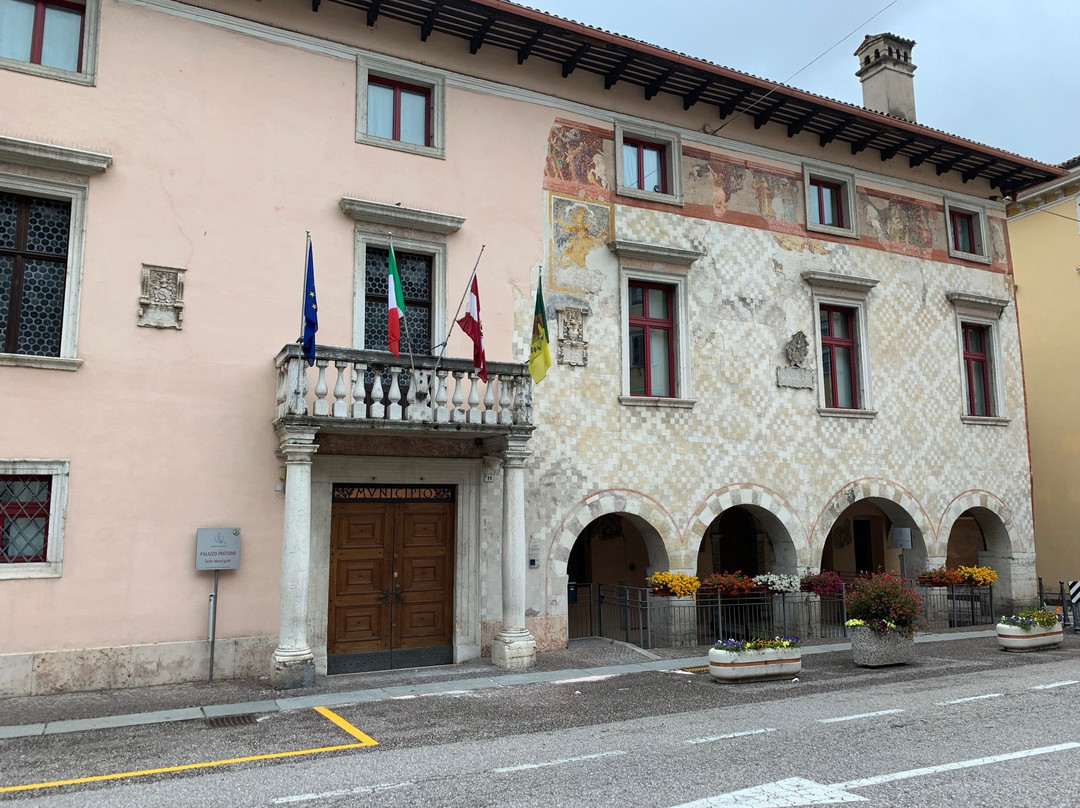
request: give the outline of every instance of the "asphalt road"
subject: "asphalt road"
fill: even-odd
[[[875,672],[852,668],[846,653],[806,656],[800,680],[723,686],[701,673],[657,672],[364,703],[335,708],[332,713],[379,744],[357,747],[358,739],[315,710],[275,713],[243,726],[216,727],[190,722],[0,741],[0,787],[347,745],[346,749],[1,794],[0,799],[23,805],[72,806],[487,806],[799,806],[864,801],[871,806],[1003,806],[1080,806],[1080,658],[1075,647],[1024,655],[1003,654],[982,639],[922,646],[918,664]]]

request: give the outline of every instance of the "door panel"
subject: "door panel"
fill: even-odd
[[[452,662],[454,539],[454,505],[449,503],[403,502],[334,503],[332,523],[327,651],[329,673],[431,664]]]

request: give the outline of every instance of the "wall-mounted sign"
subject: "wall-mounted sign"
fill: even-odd
[[[240,560],[240,528],[201,528],[197,530],[196,545],[196,570],[209,570],[238,569]]]
[[[455,486],[437,485],[432,486],[420,485],[371,485],[333,484],[333,502],[355,502],[359,501],[392,502],[440,502],[451,503],[455,501]]]
[[[892,549],[912,549],[912,545],[911,532],[910,528],[896,527],[892,527]]]

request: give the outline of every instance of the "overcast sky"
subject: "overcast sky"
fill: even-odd
[[[517,0],[544,11],[710,61],[720,65],[861,106],[861,91],[854,52],[864,35],[887,31],[917,42],[912,52],[918,123],[1055,165],[1080,153],[1080,61],[1077,57],[1077,37],[1080,32],[1079,0],[895,0],[835,0]],[[794,78],[790,77],[851,31],[846,39]],[[862,24],[881,9],[887,9],[868,23]]]

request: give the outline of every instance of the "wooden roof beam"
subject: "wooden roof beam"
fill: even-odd
[[[475,55],[482,46],[487,35],[496,20],[494,13],[484,20],[477,29],[470,41],[470,54]]]
[[[443,4],[442,0],[437,0],[432,7],[428,15],[422,23],[420,28],[422,41],[426,41],[432,32],[438,16],[442,8]]]
[[[1010,181],[1022,174],[1024,170],[1021,166],[1014,170],[991,182],[991,187],[995,187],[1002,191],[1003,196],[1011,195],[1009,190],[1006,190],[1006,186],[1011,185]]]
[[[683,98],[683,102],[684,110],[688,110],[698,102],[703,94],[713,83],[713,79],[710,77],[705,79],[702,83]]]
[[[573,55],[562,64],[562,78],[568,78],[576,68],[584,56],[591,50],[591,43],[585,43],[579,47]]]
[[[800,133],[805,126],[814,116],[818,114],[817,110],[811,109],[810,111],[788,125],[788,137],[790,138],[799,133]]]
[[[766,123],[770,121],[774,113],[780,109],[785,104],[785,100],[782,99],[766,109],[762,110],[754,115],[754,123],[755,129],[759,129]]]
[[[938,176],[942,175],[950,170],[960,162],[973,154],[969,151],[964,151],[959,155],[947,161],[936,166],[936,171]]]
[[[718,106],[719,115],[720,119],[724,119],[734,112],[738,104],[742,102],[751,92],[753,88],[747,87],[742,90],[726,102]]]
[[[526,59],[530,56],[534,48],[540,40],[543,34],[543,30],[537,29],[523,46],[518,50],[517,57],[517,61],[519,65],[523,64]]]
[[[933,146],[928,150],[918,155],[912,156],[909,159],[909,168],[915,168],[922,164],[927,159],[940,153],[942,146],[939,144]]]
[[[663,74],[645,87],[645,100],[650,100],[655,97],[662,87],[675,72],[676,66],[672,64]]]
[[[881,150],[880,154],[880,158],[883,162],[893,158],[903,149],[915,143],[917,139],[915,138],[910,138],[892,146]]]
[[[852,122],[851,118],[846,118],[831,129],[821,134],[819,138],[819,145],[823,148],[827,145],[846,129]]]
[[[963,182],[966,183],[975,178],[984,170],[990,166],[995,162],[992,158],[979,165],[964,171],[961,176]]]
[[[366,20],[368,27],[373,27],[378,19],[383,4],[383,0],[372,0],[367,12]]]
[[[851,154],[856,155],[866,148],[870,143],[872,141],[882,133],[879,131],[875,131],[851,143]]]
[[[634,55],[631,53],[626,55],[612,68],[605,74],[605,90],[611,89],[621,77],[623,73],[633,61]]]

